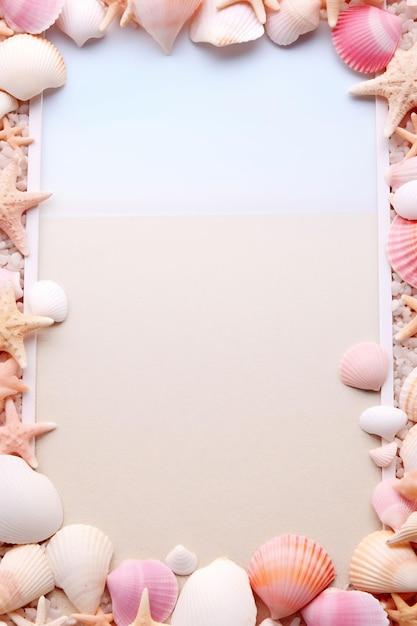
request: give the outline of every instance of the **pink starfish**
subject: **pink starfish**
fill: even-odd
[[[0,363],[0,411],[4,410],[4,404],[7,397],[13,396],[20,392],[28,390],[28,386],[23,383],[21,379],[17,377],[18,364],[14,358],[10,357],[5,361]]]

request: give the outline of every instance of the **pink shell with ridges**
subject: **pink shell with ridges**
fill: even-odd
[[[63,7],[64,0],[2,0],[1,5],[6,23],[11,28],[17,32],[35,34],[39,34],[48,29],[57,19]]]
[[[339,366],[339,376],[341,380],[345,385],[365,390],[379,391],[385,381],[388,374],[389,360],[387,353],[380,345],[372,342],[362,342],[354,345],[343,354]]]
[[[325,590],[314,599],[314,600],[301,610],[302,617],[308,626],[389,626],[389,622],[387,614],[381,603],[373,596],[367,592],[356,590],[346,590],[334,588],[330,588]]]
[[[384,178],[387,184],[391,187],[393,192],[394,192],[401,186],[407,182],[417,179],[417,157],[412,157],[407,159],[403,159],[396,163],[391,164],[385,173]]]
[[[374,489],[371,498],[372,504],[381,522],[394,530],[400,528],[408,518],[410,514],[416,510],[416,502],[406,499],[397,491],[395,487],[398,483],[400,479],[394,478],[380,481]]]
[[[417,287],[417,221],[404,219],[400,216],[396,216],[392,222],[389,229],[387,243],[387,251],[389,262],[396,273],[411,286]]]

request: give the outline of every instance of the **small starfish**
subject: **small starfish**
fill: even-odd
[[[401,341],[405,339],[413,336],[417,334],[417,316],[416,316],[402,328],[399,331],[394,337],[397,341]],[[407,294],[402,294],[401,299],[402,297],[403,302],[414,311],[417,312],[417,298],[411,296]]]
[[[18,169],[18,162],[12,161],[0,172],[0,227],[12,241],[18,250],[24,255],[28,254],[27,236],[21,220],[21,216],[26,210],[36,206],[38,204],[49,197],[52,193],[47,191],[27,192],[19,191],[16,187]]]
[[[388,100],[388,113],[384,133],[386,137],[390,137],[409,110],[417,107],[417,42],[408,50],[397,49],[393,57],[387,66],[385,72],[372,79],[351,87],[348,91],[354,95],[371,95],[382,96]]]
[[[130,626],[164,626],[164,624],[157,622],[152,619],[150,608],[149,595],[148,589],[144,587],[142,594],[137,614],[135,619]]]
[[[75,613],[70,616],[73,618],[87,625],[96,626],[108,626],[112,624],[114,620],[113,613],[104,613],[100,606],[95,615],[87,614],[79,614]]]
[[[0,412],[4,409],[5,398],[18,394],[17,393],[26,391],[29,389],[16,374],[17,374],[18,364],[11,356],[5,361],[0,363]]]
[[[265,24],[266,20],[266,13],[265,6],[272,11],[277,11],[279,8],[279,4],[278,0],[246,0],[252,7],[255,13],[258,20],[261,24]],[[222,9],[242,1],[243,0],[223,0],[218,4],[216,6],[217,9]]]
[[[34,141],[34,138],[26,137],[22,137],[22,131],[26,129],[25,125],[11,127],[9,121],[6,115],[3,120],[3,130],[0,131],[0,140],[6,141],[10,146],[14,150],[20,155],[22,154],[21,146],[28,145]]]
[[[385,609],[391,619],[392,619],[400,626],[417,626],[417,603],[411,606],[406,603],[401,597],[401,596],[395,593],[391,594],[397,608],[395,609]]]
[[[52,325],[54,321],[52,318],[41,316],[28,315],[20,312],[16,305],[15,297],[12,285],[3,288],[0,292],[0,351],[6,352],[13,357],[21,368],[25,368],[27,364],[27,359],[24,344],[24,336],[28,333],[35,330]]]
[[[123,29],[128,23],[134,19],[133,0],[101,0],[108,8],[105,16],[100,25],[100,30],[105,31],[116,17],[120,17],[120,25]]]
[[[10,619],[18,626],[46,626],[61,626],[68,620],[68,616],[61,616],[50,621],[47,617],[48,608],[45,596],[41,596],[38,601],[35,620],[33,623],[25,617],[22,609],[7,614]]]
[[[406,129],[401,127],[397,127],[394,132],[396,133],[406,140],[411,144],[411,148],[404,158],[407,159],[413,157],[417,155],[417,115],[414,111],[411,114],[411,121],[413,125],[414,129],[414,133],[412,133]]]

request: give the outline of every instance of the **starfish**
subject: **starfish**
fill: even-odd
[[[5,398],[18,394],[17,393],[26,391],[29,389],[17,375],[18,364],[11,356],[5,361],[0,363],[0,412],[4,409]]]
[[[105,613],[100,606],[95,615],[87,614],[79,614],[75,613],[70,616],[73,618],[87,625],[96,626],[108,626],[112,624],[114,620],[113,617],[113,613]]]
[[[407,338],[414,336],[417,332],[417,316],[416,316],[402,328],[399,331],[394,337],[396,340],[401,341]],[[407,294],[402,294],[401,298],[406,305],[410,307],[413,311],[417,312],[417,298],[411,296]]]
[[[12,241],[18,250],[24,255],[28,254],[27,236],[21,220],[22,215],[26,210],[35,206],[50,196],[51,192],[46,191],[28,192],[19,191],[16,187],[17,176],[18,172],[18,165],[17,161],[12,161],[0,172],[0,227]]]
[[[393,592],[391,595],[395,603],[397,609],[385,609],[391,619],[392,619],[400,626],[417,626],[417,603],[411,606],[406,603],[401,597],[401,596]]]
[[[46,600],[45,596],[41,596],[38,601],[36,613],[36,618],[34,622],[32,622],[25,617],[23,610],[11,612],[6,615],[18,626],[46,626],[62,626],[68,619],[66,615],[51,620],[47,618],[48,601]]]
[[[411,114],[411,121],[413,125],[414,133],[412,133],[406,129],[401,127],[397,127],[394,132],[396,133],[406,140],[411,144],[411,148],[404,158],[407,159],[413,157],[417,155],[417,115],[414,111]]]
[[[382,96],[388,100],[388,113],[384,133],[386,137],[390,137],[406,114],[410,110],[417,106],[417,42],[408,50],[397,49],[393,57],[387,66],[385,72],[372,79],[351,87],[348,91],[354,95],[371,95]]]
[[[10,147],[21,155],[22,153],[21,146],[28,145],[34,141],[34,138],[27,137],[23,137],[22,134],[26,127],[25,125],[11,127],[9,121],[6,115],[3,120],[3,130],[0,131],[0,140],[6,141],[10,146]]]
[[[105,16],[100,25],[100,30],[104,32],[115,18],[120,16],[120,26],[123,28],[134,19],[134,11],[133,7],[134,3],[133,0],[101,0],[108,8]]]
[[[5,351],[15,359],[21,368],[25,368],[27,364],[27,359],[24,344],[24,336],[28,333],[35,330],[52,325],[54,321],[52,318],[41,316],[28,315],[20,312],[16,305],[15,297],[13,287],[10,285],[3,288],[0,292],[0,351]]]
[[[261,24],[265,24],[266,20],[266,13],[265,6],[272,11],[277,11],[279,8],[279,4],[278,0],[247,0],[252,7],[255,13],[258,20]],[[216,6],[217,9],[222,9],[242,1],[243,0],[223,0],[218,4]]]
[[[164,626],[164,624],[157,622],[152,619],[150,608],[149,595],[148,589],[144,587],[142,594],[137,614],[135,619],[130,626]]]

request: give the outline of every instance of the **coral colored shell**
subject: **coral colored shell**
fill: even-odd
[[[375,487],[372,493],[371,500],[373,506],[381,522],[396,531],[408,518],[411,513],[417,509],[416,502],[403,497],[396,488],[399,482],[397,478],[381,480]]]
[[[408,419],[414,422],[417,422],[417,366],[408,375],[403,382],[398,401],[399,407],[401,409],[407,414]]]
[[[172,616],[171,626],[213,626],[217,624],[226,624],[232,626],[255,626],[257,610],[247,574],[245,570],[227,558],[219,558],[207,566],[195,571],[186,582],[182,590]]]
[[[58,88],[66,83],[66,71],[63,59],[57,48],[52,43],[38,36],[27,34],[20,34],[9,38],[0,43],[0,88],[20,100],[26,101],[39,94],[48,88]]]
[[[5,554],[0,564],[0,614],[8,613],[22,607],[43,595],[47,594],[54,589],[54,582],[51,569],[42,547],[35,543],[29,545],[14,547]]]
[[[354,551],[351,558],[349,571],[350,581],[354,588],[372,593],[405,593],[411,591],[415,592],[417,575],[417,557],[410,545],[403,543],[388,546],[387,541],[395,534],[390,530],[379,530],[366,536]]]
[[[222,47],[238,43],[242,43],[255,40],[263,36],[264,32],[264,27],[260,23],[251,7],[246,3],[238,3],[218,10],[216,5],[218,4],[217,0],[203,0],[201,6],[192,21],[190,27],[189,35],[191,40],[196,43],[208,43],[218,47]]]
[[[408,159],[403,159],[397,163],[391,164],[385,173],[384,177],[386,182],[393,192],[397,191],[399,187],[408,182],[417,179],[417,157],[412,157]]]
[[[136,617],[143,590],[147,587],[149,594],[152,617],[156,622],[164,622],[171,613],[177,600],[178,594],[178,584],[174,574],[163,562],[152,559],[129,559],[124,561],[107,576],[107,586],[111,597],[114,619],[118,626],[129,626]]]
[[[21,458],[17,456],[2,454],[0,458],[0,501],[7,504],[0,507],[0,541],[12,544],[22,544],[40,542],[50,537],[60,528],[63,518],[63,509],[60,497],[52,482],[44,475],[35,471]]]
[[[393,195],[392,193],[391,203],[398,215],[407,220],[417,220],[417,180],[413,180],[403,184]]]
[[[417,221],[411,220],[406,220],[397,214],[391,223],[388,234],[387,241],[387,251],[389,262],[396,273],[406,282],[413,286],[417,287]]]
[[[404,523],[398,529],[392,537],[387,540],[387,544],[392,544],[406,542],[417,542],[417,511],[413,511]]]
[[[0,268],[0,291],[6,287],[11,284],[13,288],[15,294],[16,300],[20,299],[23,295],[23,290],[20,284],[20,273],[16,271],[9,270],[5,268]]]
[[[408,472],[405,472],[402,478],[397,481],[395,485],[395,489],[405,498],[411,500],[417,500],[417,470],[412,470]]]
[[[398,447],[397,442],[393,441],[373,449],[369,451],[369,454],[374,463],[379,467],[384,468],[388,467],[392,462],[396,456]]]
[[[35,34],[39,34],[48,29],[57,19],[62,9],[64,0],[2,0],[1,5],[5,21],[10,28],[17,32]]]
[[[1,119],[10,112],[14,111],[18,108],[19,104],[18,100],[6,92],[0,90],[0,119]]]
[[[339,376],[341,380],[345,385],[365,390],[379,391],[385,381],[388,374],[389,360],[387,353],[379,344],[371,342],[362,342],[353,345],[343,354],[339,366]]]
[[[384,69],[394,55],[401,35],[403,22],[402,18],[381,8],[370,5],[354,6],[340,12],[337,23],[332,32],[332,39],[335,50],[341,59],[351,68],[362,73],[374,73]]]
[[[189,575],[194,572],[197,567],[198,561],[197,555],[179,544],[170,551],[165,560],[165,562],[171,571],[178,575],[184,576]]]
[[[302,35],[312,31],[316,29],[320,21],[320,16],[321,4],[320,0],[280,0],[279,5],[279,10],[267,13],[265,28],[268,37],[275,43],[286,46],[293,43]]]
[[[82,47],[88,40],[103,37],[106,32],[101,28],[101,24],[106,14],[104,6],[99,0],[65,0],[63,8],[56,23],[58,28],[75,42],[78,47]]]
[[[406,413],[399,408],[388,405],[376,405],[368,408],[360,414],[359,423],[360,427],[366,432],[370,434],[378,435],[389,442],[393,441],[395,436],[406,424],[408,419]]]
[[[330,557],[324,549],[314,541],[304,536],[291,534],[284,534],[270,540],[261,546],[250,560],[248,572],[252,588],[270,610],[272,619],[278,619],[290,615],[303,607],[330,584],[335,575],[333,565]]]
[[[63,289],[56,283],[50,280],[41,280],[34,283],[28,290],[28,300],[31,313],[34,315],[46,316],[51,318],[56,322],[63,322],[66,318],[68,309],[68,305],[66,295]]]
[[[335,588],[328,588],[321,593],[301,611],[303,619],[308,626],[389,626],[389,622],[387,614],[381,603],[373,596],[367,592],[356,590],[346,590]]]
[[[104,589],[111,559],[113,554],[113,547],[109,537],[96,527],[84,524],[74,524],[65,526],[50,539],[46,548],[46,554],[51,565],[56,586],[63,589],[68,598],[80,612],[95,614],[99,606]]]

